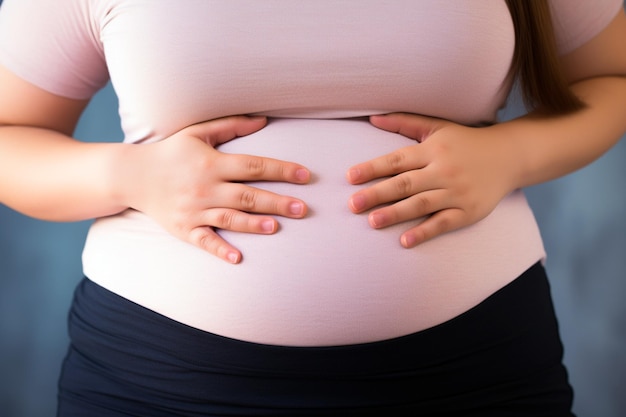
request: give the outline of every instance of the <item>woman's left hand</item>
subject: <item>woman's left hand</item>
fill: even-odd
[[[507,194],[513,190],[516,166],[513,149],[507,139],[493,135],[488,127],[478,128],[469,127],[438,119],[417,115],[396,113],[382,116],[372,116],[369,121],[376,127],[401,134],[419,143],[399,149],[391,153],[351,167],[346,174],[350,184],[363,184],[376,179],[384,179],[353,194],[349,201],[349,207],[355,213],[360,213],[381,205],[368,215],[369,225],[378,229],[421,217],[428,216],[423,222],[403,233],[400,240],[404,247],[409,248],[440,235],[475,223],[486,217]]]

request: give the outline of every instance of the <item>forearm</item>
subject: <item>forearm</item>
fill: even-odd
[[[107,143],[83,143],[51,130],[26,127],[2,126],[0,130],[0,202],[26,215],[44,220],[57,221],[78,221],[117,213],[126,208],[118,199],[119,180],[115,174],[116,167],[122,154],[123,148],[131,145]]]
[[[571,88],[588,106],[584,109],[568,115],[553,117],[543,116],[532,113],[517,119],[499,124],[491,127],[497,138],[506,141],[507,157],[513,171],[512,175],[513,189],[533,185],[555,179],[581,168],[597,159],[617,143],[626,130],[626,77],[600,77],[575,83]]]

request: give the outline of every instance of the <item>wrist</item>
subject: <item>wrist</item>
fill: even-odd
[[[503,123],[479,129],[484,129],[488,131],[487,139],[488,141],[486,148],[490,158],[495,168],[492,173],[500,178],[505,195],[524,186],[525,173],[527,169],[526,165],[526,161],[519,143],[515,138],[515,127]]]
[[[105,191],[112,206],[111,209],[113,213],[121,212],[133,206],[133,198],[139,188],[136,186],[137,178],[137,168],[143,164],[139,160],[141,146],[132,144],[118,143],[110,147],[107,169],[108,175],[106,176],[107,180],[105,187]]]

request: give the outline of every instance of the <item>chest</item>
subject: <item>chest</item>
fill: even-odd
[[[505,2],[431,0],[413,1],[311,1],[267,0],[263,1],[153,0],[112,1],[100,31],[111,78],[119,98],[123,127],[131,141],[158,139],[190,124],[226,115],[258,113],[279,117],[348,117],[395,111],[402,111],[432,115],[470,124],[490,120],[505,97],[514,42],[512,23]]]

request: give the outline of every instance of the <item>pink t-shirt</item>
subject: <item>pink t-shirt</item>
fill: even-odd
[[[311,213],[305,220],[280,219],[282,229],[272,237],[221,231],[224,237],[243,251],[244,263],[233,266],[173,237],[141,213],[132,210],[96,221],[90,230],[83,256],[85,274],[97,283],[137,303],[193,327],[234,338],[262,343],[296,345],[330,345],[367,342],[405,335],[444,322],[470,309],[545,256],[536,223],[521,190],[508,195],[488,217],[472,226],[442,236],[408,251],[399,245],[399,235],[417,220],[382,230],[370,229],[365,216],[350,213],[346,200],[358,188],[345,182],[345,170],[350,166],[416,142],[372,127],[362,116],[398,111],[436,116],[472,126],[493,123],[511,88],[509,73],[514,44],[513,26],[504,1],[317,1],[102,0],[5,0],[0,15],[0,62],[21,77],[53,93],[74,98],[88,98],[110,79],[119,98],[125,142],[157,142],[191,124],[233,114],[263,114],[272,118],[262,131],[221,146],[223,152],[256,154],[300,162],[312,170],[315,179],[307,186],[265,182],[256,186],[301,198],[308,203]],[[584,1],[552,0],[559,51],[570,52],[602,30],[622,6],[621,0]]]

